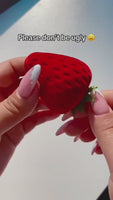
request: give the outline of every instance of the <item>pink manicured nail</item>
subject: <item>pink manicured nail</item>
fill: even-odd
[[[18,94],[23,98],[28,98],[32,92],[35,87],[37,81],[39,77],[41,71],[41,67],[40,65],[36,65],[26,73],[21,81],[19,86],[18,89]]]
[[[65,131],[64,132],[65,125],[65,124],[59,128],[56,132],[56,136],[58,136],[64,133]]]
[[[91,105],[92,111],[93,111],[95,115],[99,115],[107,113],[110,111],[109,107],[104,97],[103,98],[103,94],[102,96],[99,92],[96,92],[95,99],[93,103]]]
[[[97,143],[95,143],[93,148],[91,152],[91,155],[94,155],[94,153],[98,154],[102,154],[102,151],[97,141],[95,142]]]
[[[72,118],[72,111],[68,111],[70,112],[64,114],[62,118],[62,121],[64,121],[70,118],[71,116]]]
[[[79,136],[76,136],[73,141],[73,142],[77,142],[80,138]]]
[[[97,142],[96,142],[93,147],[91,152],[91,156],[92,154],[93,156],[96,151],[97,146]]]

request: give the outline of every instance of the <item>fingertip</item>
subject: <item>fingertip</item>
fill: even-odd
[[[103,153],[100,146],[99,145],[97,141],[96,141],[93,148],[92,147],[91,155],[94,155],[95,153],[98,154],[103,154]]]
[[[94,102],[91,103],[91,109],[95,116],[96,115],[100,115],[105,114],[109,112],[109,106],[106,101],[104,97],[101,93],[96,91]]]

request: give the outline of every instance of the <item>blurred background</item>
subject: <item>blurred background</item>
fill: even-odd
[[[21,0],[0,14],[0,44],[1,48],[0,53],[0,62],[15,57],[26,56],[35,51],[57,53],[75,57],[87,63],[90,67],[93,74],[92,85],[98,86],[100,90],[105,89],[112,89],[113,81],[113,58],[112,43],[113,27],[112,23],[113,13],[113,2],[105,0],[96,1],[86,0],[66,0],[62,1],[58,0],[42,0],[38,1],[34,0]],[[90,155],[95,142],[85,143],[78,141],[74,143],[72,138],[64,134],[58,137],[55,136],[55,132],[62,123],[61,117],[56,120],[46,123],[35,128],[30,134],[26,135],[23,141],[19,145],[14,155],[1,178],[0,183],[0,198],[4,200],[10,199],[15,200],[38,200],[56,200],[60,199],[71,200],[95,200],[106,186],[108,184],[109,172],[103,155]],[[83,35],[95,34],[95,40],[90,42],[86,36],[85,42],[65,41],[28,41],[18,40],[18,34],[31,35],[52,35],[56,34],[73,35]]]

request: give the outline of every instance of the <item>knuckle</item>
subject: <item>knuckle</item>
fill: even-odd
[[[15,98],[12,96],[11,96],[7,98],[3,103],[4,108],[10,113],[16,116],[20,113],[21,109],[19,103],[16,98]]]

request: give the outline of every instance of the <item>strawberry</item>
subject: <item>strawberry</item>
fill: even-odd
[[[40,97],[45,105],[50,109],[56,112],[57,113],[62,114],[67,112],[75,108],[79,105],[80,102],[82,102],[86,95],[89,89],[89,85],[92,77],[92,74],[90,69],[87,64],[75,58],[63,55],[48,53],[40,52],[36,52],[31,54],[26,58],[25,63],[25,70],[27,71],[35,65],[38,64],[42,65],[41,66],[41,73],[39,78],[40,88]]]

